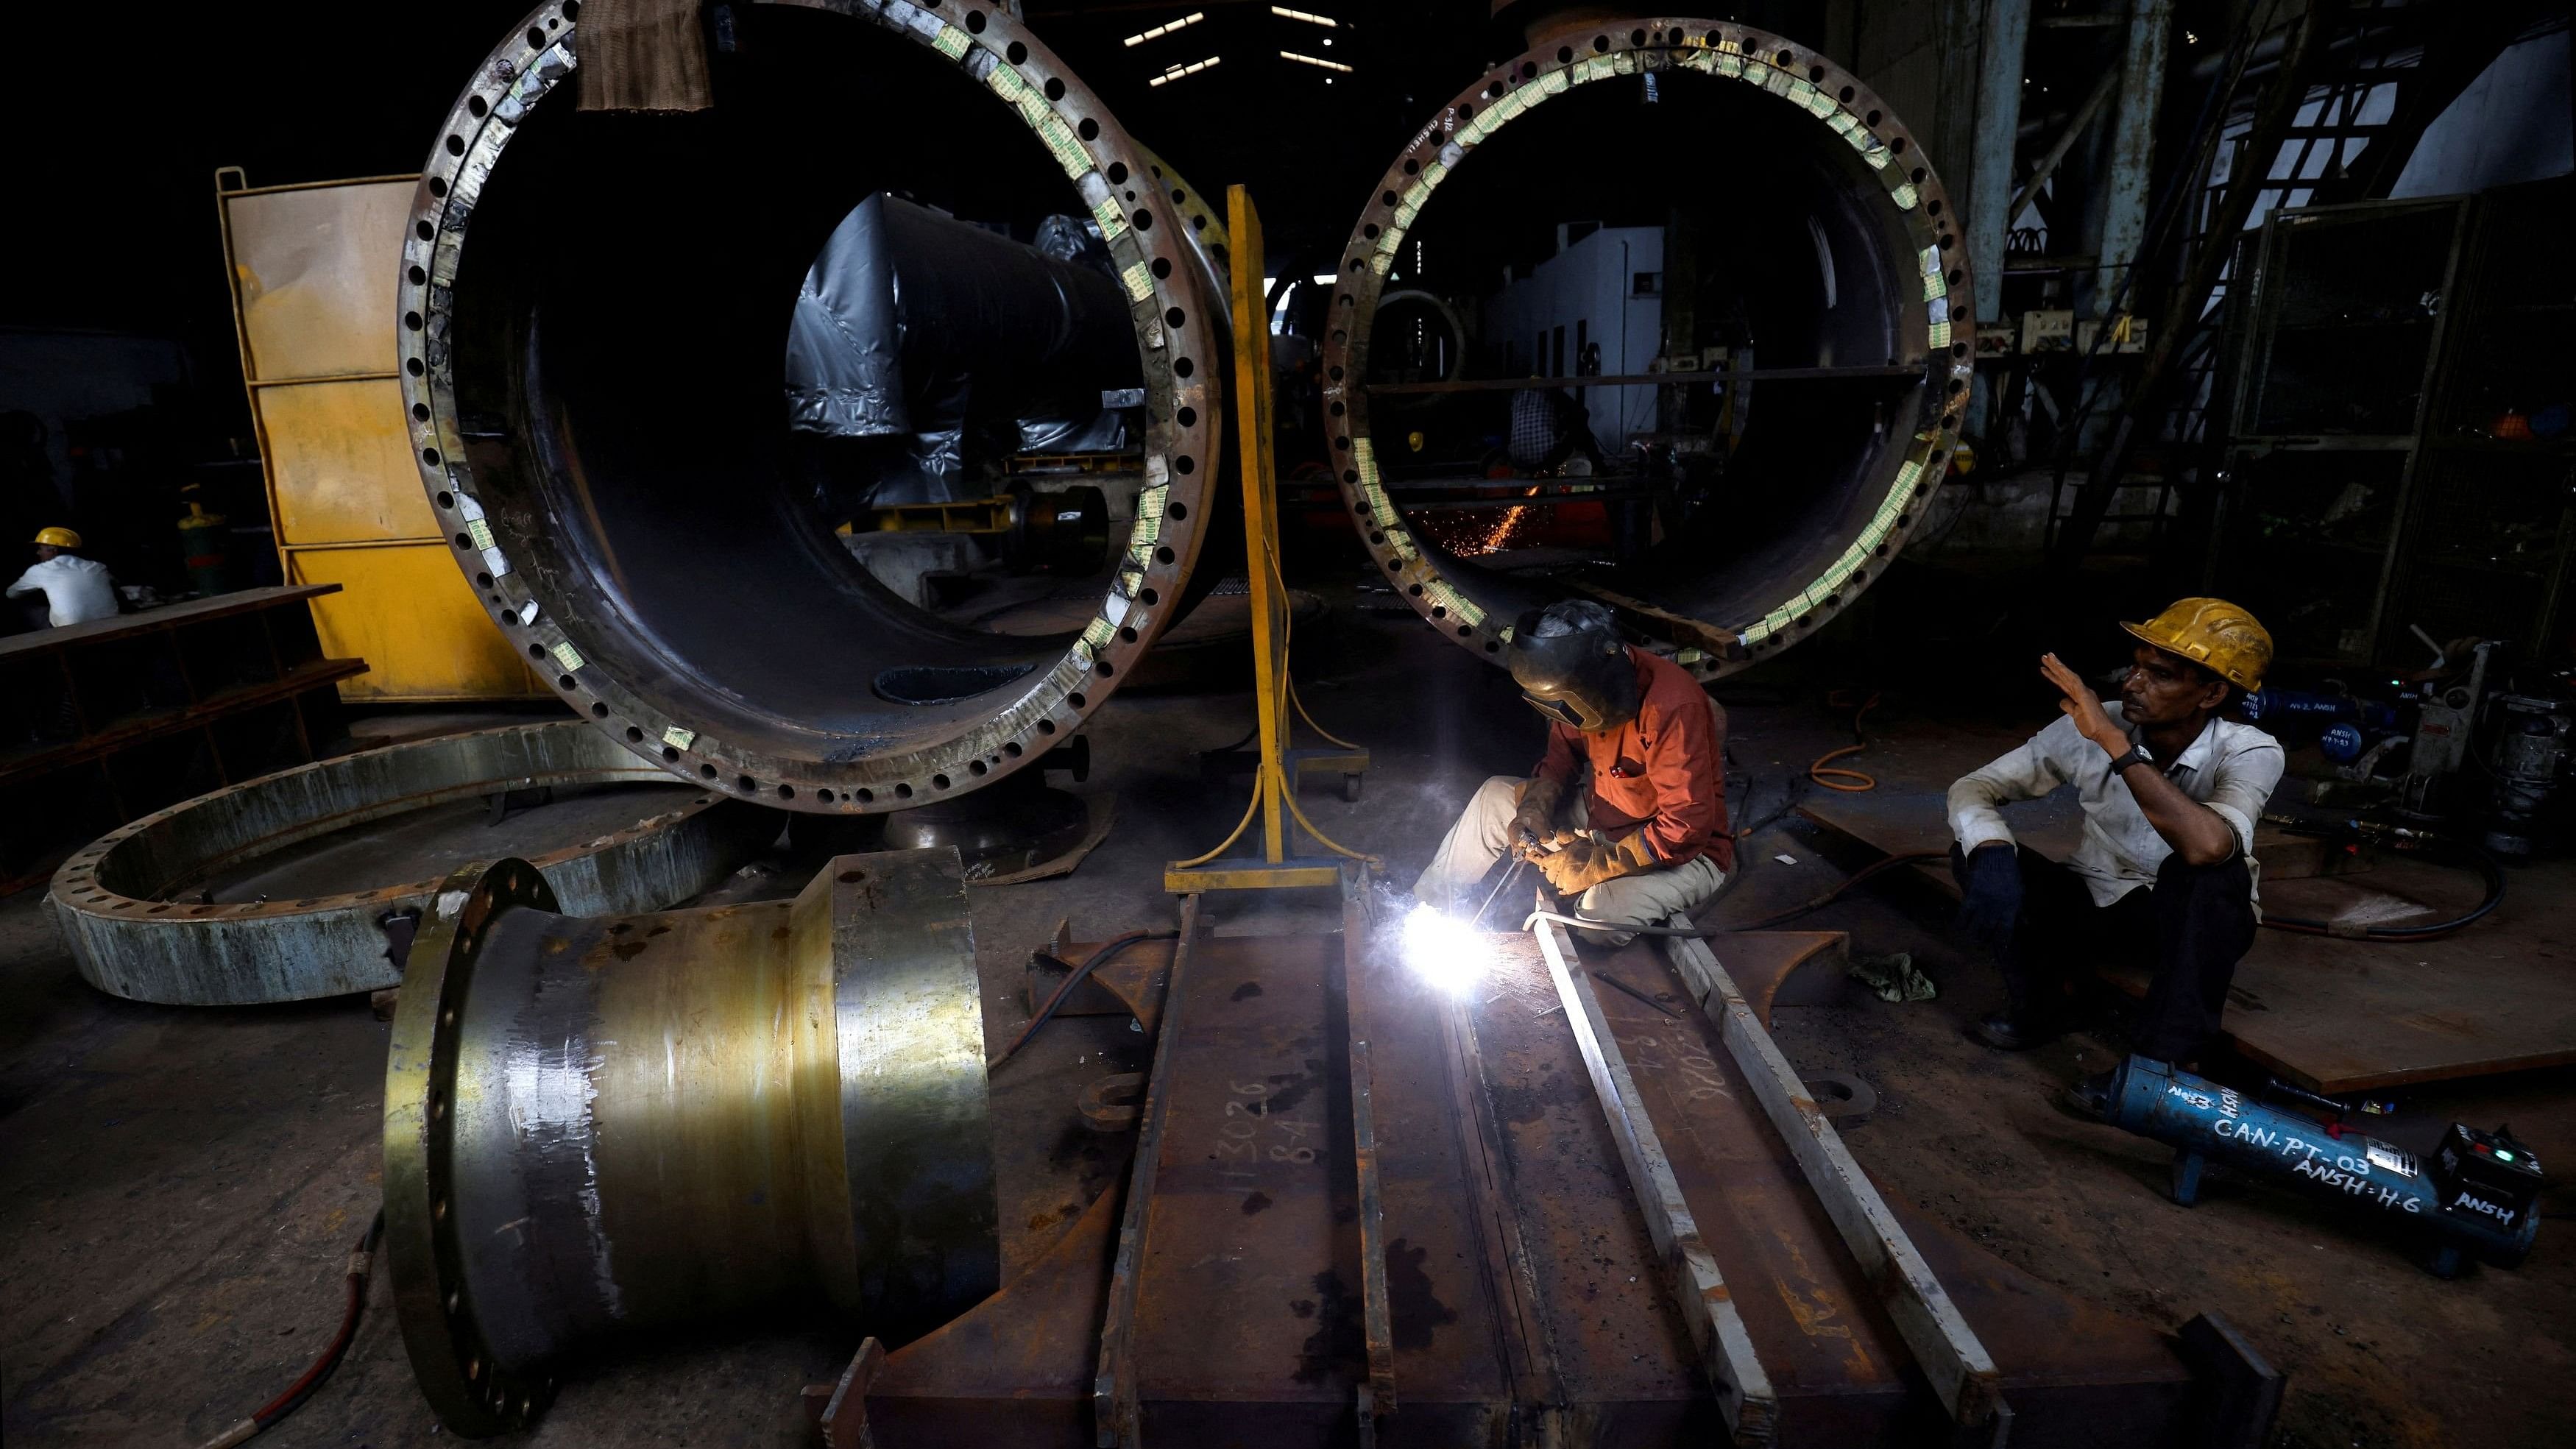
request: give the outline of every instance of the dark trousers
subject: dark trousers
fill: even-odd
[[[2107,906],[2095,905],[2082,876],[2026,847],[2016,846],[2021,899],[2010,929],[1993,931],[1978,943],[1993,953],[2017,1021],[2037,1026],[2062,1013],[2070,983],[2100,964],[2145,965],[2152,973],[2132,1049],[2140,1055],[2167,1062],[2193,1061],[2216,1034],[2235,966],[2251,947],[2257,924],[2252,905],[2250,867],[2241,851],[2217,865],[2194,867],[2177,854],[2167,856],[2152,887],[2139,887]],[[1966,856],[1953,845],[1953,870],[1967,886]]]

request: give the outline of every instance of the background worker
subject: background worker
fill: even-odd
[[[7,588],[6,597],[15,598],[41,592],[47,603],[49,624],[57,628],[117,615],[121,609],[111,572],[102,564],[77,554],[82,542],[79,535],[66,527],[45,527],[34,537],[36,562]]]
[[[1948,794],[1955,873],[1964,892],[1961,925],[1994,955],[2008,991],[2008,1008],[1977,1023],[1971,1034],[1999,1050],[2026,1050],[2063,1031],[2074,973],[2104,961],[2144,963],[2153,972],[2132,1047],[2138,1055],[2175,1064],[2194,1061],[2216,1033],[2233,970],[2251,945],[2257,922],[2253,829],[2283,772],[2283,750],[2268,734],[2218,716],[2235,692],[2258,689],[2273,650],[2269,635],[2247,611],[2217,599],[2187,597],[2146,623],[2121,626],[2139,641],[2116,701],[2098,701],[2095,690],[2051,653],[2041,660],[2042,675],[2062,693],[2061,717],[2020,747],[1954,783]],[[2065,865],[2016,845],[1996,806],[2046,795],[2061,785],[2074,785],[2085,817],[2081,843]],[[2107,1071],[2071,1088],[2069,1103],[2098,1114]]]
[[[1620,642],[1610,610],[1592,601],[1567,601],[1522,617],[1513,631],[1508,664],[1528,703],[1549,721],[1545,752],[1531,778],[1492,777],[1480,787],[1413,887],[1416,897],[1448,911],[1509,852],[1528,859],[1577,916],[1609,925],[1651,924],[1689,913],[1716,893],[1733,863],[1723,780],[1724,717],[1703,689],[1681,666]],[[1629,937],[1608,931],[1614,945]]]

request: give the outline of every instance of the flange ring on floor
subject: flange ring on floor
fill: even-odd
[[[348,828],[440,805],[535,788],[678,783],[582,722],[570,720],[487,730],[368,750],[227,787],[142,818],[92,843],[59,868],[47,899],[84,979],[112,995],[167,1005],[232,1005],[312,999],[398,985],[412,928],[434,899],[437,878],[296,899],[220,903],[166,898],[218,872]],[[531,860],[559,899],[583,914],[623,914],[666,907],[712,887],[775,835],[781,817],[759,806],[679,788],[683,804]]]

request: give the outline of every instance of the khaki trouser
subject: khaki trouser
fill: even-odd
[[[1482,896],[1464,899],[1509,848],[1520,778],[1499,776],[1484,781],[1413,886],[1414,896],[1438,909],[1475,908]],[[1686,916],[1715,893],[1726,878],[1710,858],[1702,856],[1691,861],[1601,883],[1582,893],[1570,914],[1609,925],[1660,924],[1676,916]],[[1570,784],[1557,815],[1560,826],[1588,833],[1585,791]],[[1487,926],[1517,928],[1527,895],[1518,901],[1498,903],[1497,911],[1514,919],[1488,918]],[[1579,933],[1617,946],[1631,938],[1623,932]]]

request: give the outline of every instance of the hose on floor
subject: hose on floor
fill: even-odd
[[[251,1415],[205,1443],[201,1449],[228,1449],[261,1434],[300,1408],[337,1368],[354,1339],[363,1314],[373,1255],[384,1229],[384,1215],[380,1208],[348,1258],[346,1304],[337,1333],[320,1357],[288,1389]]]
[[[1859,753],[1868,746],[1860,724],[1867,713],[1881,702],[1880,693],[1872,691],[1862,698],[1857,692],[1836,690],[1826,697],[1830,708],[1856,708],[1852,724],[1854,744],[1828,752],[1817,758],[1809,767],[1807,778],[1820,787],[1846,793],[1860,793],[1875,789],[1878,783],[1871,775],[1855,769],[1833,766],[1832,761]]]
[[[1829,905],[1857,886],[1883,873],[1908,864],[1949,858],[1948,850],[1928,850],[1899,853],[1871,863],[1826,892],[1800,904],[1749,923],[1731,926],[1726,929],[1744,931],[1769,929]]]
[[[2506,894],[2506,878],[2501,866],[2489,853],[2464,841],[2421,835],[2397,847],[2406,850],[2449,853],[2481,877],[2485,892],[2479,904],[2463,914],[2443,921],[2409,926],[2339,927],[2329,922],[2263,913],[2261,926],[2293,933],[2385,942],[2420,942],[2445,938],[2485,917],[2498,907]],[[2341,832],[2352,839],[2366,838],[2358,831]]]

